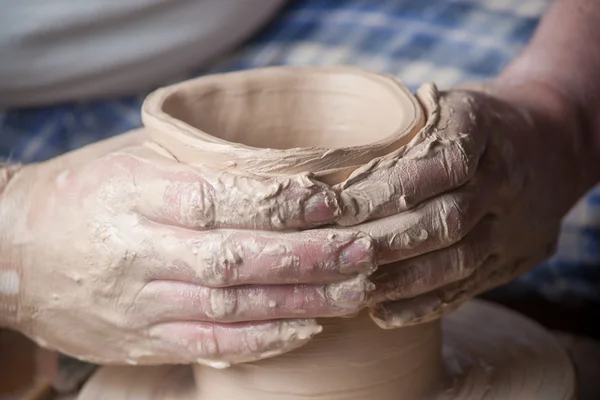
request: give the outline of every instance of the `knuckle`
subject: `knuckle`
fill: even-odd
[[[245,352],[252,354],[263,352],[267,348],[269,347],[269,339],[265,338],[265,335],[259,335],[252,331],[247,331],[241,339],[243,343],[242,349],[243,348]],[[271,339],[271,340],[276,342],[278,339]]]
[[[88,275],[99,281],[105,280],[108,277],[115,277],[121,271],[130,271],[137,268],[140,260],[144,254],[151,254],[152,249],[152,245],[147,239],[142,229],[138,229],[140,222],[138,217],[135,214],[130,216],[133,234],[127,236],[127,241],[123,240],[125,236],[126,231],[113,222],[97,220],[88,222],[87,233],[91,239],[92,249],[95,258],[88,260],[96,267],[87,271]],[[114,288],[115,283],[110,283],[107,287],[108,290]]]
[[[235,319],[238,315],[239,293],[237,289],[233,288],[220,289],[218,288],[209,288],[208,291],[206,316],[214,321],[230,321]]]
[[[442,228],[442,238],[443,244],[448,245],[453,244],[461,240],[468,233],[468,224],[465,201],[460,196],[444,196],[439,199],[440,205],[440,223]]]
[[[99,312],[100,318],[124,334],[132,334],[137,336],[153,322],[155,318],[155,314],[150,313],[146,308],[146,304],[141,303],[137,297],[133,299],[122,298],[122,303],[114,306],[102,305],[97,306],[97,309],[111,310],[109,312]]]
[[[229,176],[215,183],[215,190],[220,201],[222,208],[227,210],[226,214],[218,215],[220,224],[235,228],[243,224],[243,228],[266,230],[279,230],[284,227],[284,223],[287,219],[284,211],[288,205],[282,194],[289,190],[288,186],[289,182],[251,177],[235,176]]]
[[[228,287],[239,283],[238,272],[243,261],[242,254],[242,250],[231,236],[220,233],[216,233],[209,238],[205,238],[201,243],[194,244],[190,250],[192,254],[196,255],[198,263],[198,270],[199,280],[205,285],[211,287]]]
[[[440,284],[444,280],[444,275],[438,264],[433,262],[429,257],[421,260],[413,262],[403,271],[398,276],[396,289],[398,293],[396,295],[388,296],[389,299],[396,299],[406,297],[411,297],[422,293]]]
[[[304,312],[308,310],[310,307],[311,303],[309,299],[305,293],[300,292],[300,293],[294,295],[292,299],[292,309],[300,312]]]
[[[215,217],[214,191],[210,185],[203,181],[196,181],[194,182],[181,182],[173,185],[167,188],[164,194],[164,203],[168,214],[179,224],[185,226],[191,226],[206,229],[214,228],[216,216]]]
[[[363,306],[368,300],[375,286],[370,280],[363,276],[359,276],[348,280],[334,284],[329,284],[324,287],[324,296],[328,304],[337,308],[352,309],[354,310]],[[304,307],[309,307],[311,302],[314,301],[308,296],[304,295],[302,299]]]
[[[423,286],[430,281],[431,270],[416,262],[412,262],[404,268],[396,272],[386,284],[386,296],[387,300],[396,300],[408,296],[419,287]]]
[[[454,247],[452,258],[452,262],[447,264],[450,269],[449,274],[449,278],[453,280],[461,278],[465,274],[474,269],[476,263],[475,254],[472,248],[469,245],[463,244]]]
[[[317,279],[325,273],[332,270],[336,267],[336,264],[327,260],[311,260],[310,256],[307,256],[307,261],[302,263],[299,262],[297,257],[290,256],[286,261],[288,268],[281,268],[278,274],[281,275],[277,278],[288,281],[293,280],[293,283],[300,283],[304,281],[308,281],[312,282],[313,280]],[[289,274],[294,274],[295,276],[290,278]]]
[[[110,316],[105,316],[107,322],[119,330],[123,332],[129,332],[133,331],[138,327],[138,323],[139,315],[135,313],[127,312],[122,309],[118,309]]]
[[[219,339],[214,329],[208,329],[203,332],[202,337],[197,340],[193,341],[190,345],[193,349],[193,353],[198,357],[211,358],[217,357],[221,355],[219,343]]]
[[[479,155],[473,144],[473,140],[469,136],[465,136],[452,141],[450,147],[444,154],[446,161],[451,167],[447,169],[454,184],[455,185],[463,184],[473,177],[477,169],[479,161]]]

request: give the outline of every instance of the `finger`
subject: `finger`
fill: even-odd
[[[385,266],[375,273],[372,280],[376,287],[371,300],[376,303],[414,297],[468,277],[492,255],[493,247],[490,238],[491,221],[484,220],[479,223],[477,227],[462,240],[456,244],[446,248],[396,263]]]
[[[136,299],[136,304],[139,309],[139,314],[149,322],[154,323],[179,320],[217,322],[222,323],[297,318],[335,317],[354,314],[364,308],[368,300],[368,294],[375,287],[363,275],[343,282],[324,285],[294,285],[246,286],[227,288],[209,288],[182,282],[164,281],[153,281],[146,285]]]
[[[487,213],[489,208],[488,199],[495,193],[470,184],[458,190],[437,197],[412,210],[378,220],[364,223],[352,228],[346,228],[350,231],[354,229],[364,232],[375,240],[379,252],[378,261],[380,265],[396,262],[448,247],[463,239]]]
[[[299,232],[279,233],[223,230],[203,232],[174,228],[157,229],[146,222],[144,240],[151,257],[138,257],[136,264],[143,270],[146,280],[176,280],[209,287],[224,287],[257,284],[302,284],[337,282],[359,274],[370,275],[376,268],[376,250],[371,238],[361,232],[341,232],[325,229]]]
[[[500,271],[498,267],[498,257],[491,256],[486,259],[482,266],[465,279],[451,283],[434,291],[425,293],[412,298],[380,303],[372,307],[369,311],[372,318],[377,325],[385,329],[391,329],[428,322],[439,318],[455,309],[463,303],[496,284],[504,283],[507,279],[501,278],[507,274],[501,273],[495,277],[495,271]]]
[[[370,173],[366,177],[347,186],[340,192],[340,200],[342,204],[343,214],[337,222],[342,225],[351,225],[395,214],[412,208],[419,203],[436,195],[460,186],[467,182],[472,176],[476,167],[476,159],[469,159],[465,154],[459,142],[451,142],[436,146],[429,147],[424,143],[422,148],[414,149],[399,159],[392,165],[376,169]]]
[[[343,213],[337,223],[346,226],[395,214],[409,209],[425,200],[463,185],[473,177],[486,145],[484,132],[478,132],[483,127],[474,120],[473,106],[466,93],[445,93],[440,100],[441,114],[437,129],[424,140],[401,154],[395,159],[383,159],[357,170],[349,179],[340,186],[340,197]]]
[[[288,352],[304,345],[315,335],[322,331],[322,327],[313,320],[307,319],[299,319],[233,324],[227,325],[203,322],[172,322],[158,325],[151,328],[148,334],[171,354],[171,363],[197,363],[217,368],[223,368],[235,363],[254,361]],[[138,362],[144,364],[144,357],[138,357]]]
[[[134,175],[136,186],[135,210],[145,217],[158,223],[196,229],[238,228],[242,229],[275,230],[306,229],[335,222],[340,213],[336,194],[328,187],[305,174],[282,178],[264,178],[234,175],[226,172],[195,168],[177,163],[162,157],[152,151],[139,147],[122,156],[120,162],[127,162]]]

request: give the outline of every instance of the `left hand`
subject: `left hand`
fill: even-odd
[[[439,105],[440,115],[434,129],[409,145],[395,162],[382,162],[366,171],[357,171],[341,188],[341,201],[344,206],[341,223],[366,232],[378,242],[381,267],[372,277],[376,286],[372,316],[380,326],[388,328],[414,324],[435,318],[475,295],[524,273],[553,253],[562,217],[583,192],[582,176],[570,118],[561,99],[539,87],[502,92],[496,96],[477,91],[455,90],[441,93]]]

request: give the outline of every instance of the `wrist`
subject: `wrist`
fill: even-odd
[[[576,80],[580,78],[580,73],[570,74],[564,70],[551,67],[539,67],[540,64],[550,64],[539,60],[544,59],[531,49],[515,59],[493,82],[493,86],[505,88],[505,92],[515,92],[526,98],[535,98],[536,106],[545,114],[549,121],[559,122],[553,128],[562,134],[561,140],[567,138],[581,164],[582,171],[585,175],[584,180],[585,192],[600,181],[600,119],[597,112],[596,102],[581,92],[594,92],[600,95],[600,87],[598,87],[594,75],[594,81],[587,85]]]
[[[21,169],[21,165],[15,164],[4,164],[0,163],[0,327],[4,327],[15,328],[19,319],[19,312],[22,272],[18,261],[15,252],[12,234],[14,223],[14,217],[11,212],[14,208],[15,202],[11,196],[11,188],[15,178]]]
[[[515,132],[522,132],[514,135],[516,149],[525,164],[540,172],[536,181],[540,191],[547,191],[552,214],[563,217],[585,193],[597,183],[600,178],[597,153],[590,141],[591,137],[585,120],[585,116],[577,103],[546,82],[540,80],[509,74],[503,74],[493,80],[476,88],[502,101],[520,112],[524,117],[521,126],[515,127]]]

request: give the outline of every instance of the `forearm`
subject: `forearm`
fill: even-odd
[[[600,118],[598,112],[600,108],[600,31],[600,2],[593,0],[557,0],[542,21],[529,46],[499,77],[503,84],[516,87],[524,82],[535,82],[554,94],[555,99],[544,99],[540,101],[551,103],[559,107],[556,111],[577,124],[576,129],[569,129],[588,175],[586,184],[590,186],[600,181]]]
[[[21,274],[14,259],[13,252],[9,250],[9,233],[11,222],[9,214],[7,211],[10,205],[5,195],[10,184],[13,178],[20,168],[20,166],[15,164],[4,164],[0,163],[0,327],[11,326],[17,318],[18,308],[18,297],[20,290],[20,280]]]

